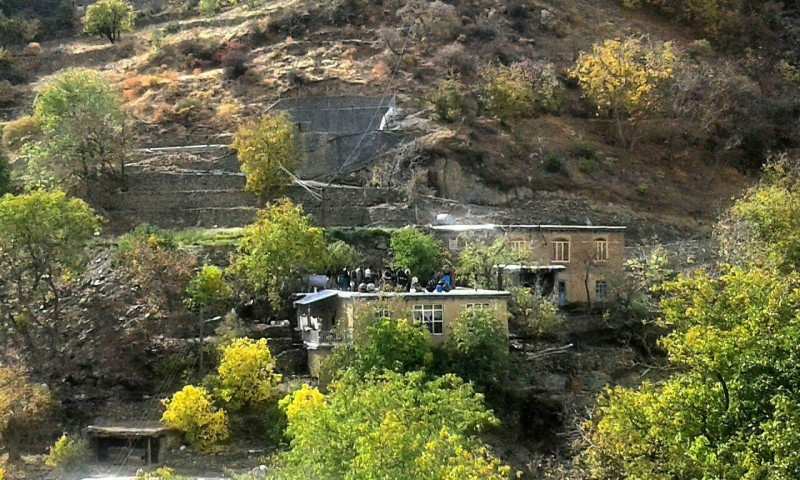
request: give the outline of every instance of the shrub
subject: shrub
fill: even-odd
[[[166,468],[159,468],[152,472],[145,472],[141,470],[137,471],[136,475],[133,480],[184,480],[184,478],[176,475],[172,469]]]
[[[485,107],[496,118],[504,122],[519,118],[530,117],[537,111],[548,112],[554,111],[560,108],[561,100],[560,96],[563,88],[557,78],[552,64],[543,62],[527,62],[515,63],[508,67],[502,66],[486,69],[482,73],[482,97]]]
[[[395,268],[408,268],[413,276],[417,276],[423,282],[433,277],[442,267],[444,262],[441,244],[432,236],[411,227],[393,231],[390,242],[393,253]]]
[[[41,133],[41,122],[36,118],[29,116],[25,116],[16,120],[7,122],[3,128],[3,145],[10,150],[17,150],[27,143],[33,143]]]
[[[30,19],[19,17],[10,18],[0,11],[0,40],[4,44],[26,43],[34,40],[39,35],[41,28],[41,23],[38,18]]]
[[[220,349],[221,357],[217,375],[215,394],[219,396],[222,402],[232,411],[239,411],[245,409],[252,409],[263,405],[275,396],[275,387],[281,380],[281,375],[275,373],[275,364],[268,347],[265,339],[254,341],[248,338],[238,338]]]
[[[553,151],[546,153],[544,164],[544,169],[549,173],[564,173],[565,171],[563,159],[562,155],[560,153]]]
[[[83,440],[70,438],[64,433],[49,450],[48,454],[45,458],[45,463],[48,467],[64,471],[74,471],[85,463],[88,459],[90,455],[89,448],[87,442]]]
[[[200,0],[198,7],[199,13],[203,16],[210,17],[216,14],[221,8],[221,0]]]
[[[596,163],[594,160],[587,158],[580,158],[578,162],[577,167],[580,172],[590,176],[593,174],[596,167]]]
[[[424,0],[412,0],[404,2],[404,6],[397,11],[397,15],[401,18],[406,25],[413,25],[412,32],[416,37],[432,37],[440,41],[448,41],[457,37],[461,29],[461,21],[455,7],[438,0],[431,2]]]
[[[220,56],[220,63],[223,68],[223,72],[226,77],[233,79],[239,78],[247,72],[248,67],[245,63],[246,57],[243,45],[237,42],[231,42],[226,46],[224,51]]]
[[[0,442],[6,451],[15,454],[25,431],[40,422],[42,418],[52,404],[52,399],[47,388],[32,382],[27,372],[19,366],[0,364]],[[0,455],[0,467],[4,461]]]
[[[121,34],[133,31],[135,15],[133,7],[124,0],[99,0],[98,2],[88,7],[83,21],[84,33],[91,35],[101,35],[105,37],[113,44],[120,40]]]
[[[648,185],[643,183],[639,184],[636,188],[636,193],[641,196],[643,196],[647,194],[648,190]]]
[[[250,121],[241,126],[234,137],[231,147],[237,152],[242,171],[247,179],[246,190],[257,195],[262,195],[289,184],[292,180],[291,175],[299,169],[302,163],[303,153],[298,143],[296,128],[286,114],[272,114],[261,117],[258,121]]]
[[[454,79],[449,79],[440,82],[430,94],[428,99],[434,110],[434,116],[439,120],[445,122],[454,122],[460,119],[464,110],[465,96],[465,92],[463,87],[460,82]]]
[[[181,433],[185,441],[203,451],[207,451],[215,444],[228,438],[227,417],[224,411],[215,409],[212,405],[211,397],[205,389],[192,386],[186,386],[179,392],[175,393],[171,399],[166,399],[161,402],[166,409],[161,420],[165,424]]]
[[[495,310],[484,308],[472,308],[462,311],[457,320],[451,327],[450,333],[445,343],[445,350],[451,360],[450,370],[463,378],[471,381],[483,389],[492,389],[502,385],[507,372],[508,360],[508,339],[507,334]]]

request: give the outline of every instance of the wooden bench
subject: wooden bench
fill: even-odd
[[[138,451],[137,455],[145,465],[156,464],[163,464],[167,446],[167,440],[172,431],[158,422],[140,422],[124,424],[103,426],[89,426],[86,430],[86,434],[90,439],[98,461],[103,462],[109,461],[109,451],[113,448],[122,450],[117,463],[126,463],[133,455],[134,451]]]

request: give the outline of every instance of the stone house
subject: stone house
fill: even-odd
[[[514,251],[526,251],[530,265],[503,265],[498,267],[522,285],[526,276],[531,279],[539,279],[544,285],[544,292],[555,291],[561,306],[590,304],[597,305],[615,301],[624,266],[625,226],[539,225],[506,225],[484,224],[480,225],[437,225],[428,227],[454,256],[470,242],[479,241],[493,242],[496,237],[505,237]]]
[[[410,312],[413,320],[428,327],[432,344],[439,344],[445,341],[450,333],[451,327],[464,309],[477,308],[486,308],[492,310],[503,327],[508,333],[508,310],[507,303],[510,297],[510,292],[491,290],[479,290],[464,288],[457,288],[447,292],[438,292],[367,293],[333,290],[326,290],[316,293],[308,294],[294,303],[297,309],[297,327],[302,333],[304,345],[308,353],[308,363],[312,376],[319,377],[321,361],[328,356],[332,348],[337,344],[351,339],[358,308],[383,300],[397,303],[401,308]]]

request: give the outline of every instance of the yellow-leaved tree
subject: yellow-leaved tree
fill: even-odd
[[[645,40],[632,38],[606,40],[601,44],[595,44],[590,52],[581,52],[575,67],[570,73],[579,83],[584,92],[584,96],[597,106],[598,114],[609,114],[615,121],[619,139],[625,147],[633,149],[636,141],[637,128],[642,120],[655,110],[659,103],[668,93],[668,86],[673,79],[679,62],[678,56],[672,43],[668,42],[653,44]]]
[[[292,181],[292,176],[302,164],[303,152],[297,140],[297,129],[286,114],[271,114],[262,117],[258,120],[248,122],[241,126],[235,135],[231,146],[237,153],[242,172],[246,177],[246,190],[257,195],[262,195],[285,186]]]
[[[185,441],[203,451],[208,451],[218,442],[228,438],[227,416],[225,412],[214,407],[211,395],[203,388],[189,385],[173,395],[172,399],[166,399],[161,402],[165,408],[161,421],[181,434]]]

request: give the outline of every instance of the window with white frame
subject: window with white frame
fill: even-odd
[[[434,335],[443,335],[443,305],[415,305],[413,309],[414,320],[427,327],[430,333]]]
[[[608,298],[608,286],[606,281],[602,280],[598,280],[595,284],[595,297],[596,301],[606,301]]]
[[[596,249],[595,260],[598,261],[603,262],[608,260],[608,241],[604,239],[596,239],[595,242],[595,251]]]
[[[565,240],[555,240],[552,242],[553,246],[553,262],[559,262],[566,263],[570,261],[570,244],[569,240]]]
[[[511,245],[511,249],[513,254],[518,255],[526,251],[527,246],[527,242],[524,240],[513,240],[510,245]]]

